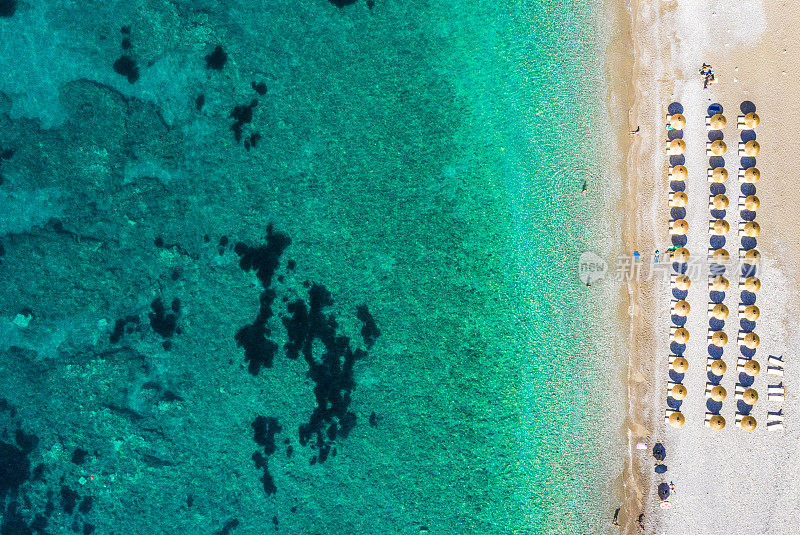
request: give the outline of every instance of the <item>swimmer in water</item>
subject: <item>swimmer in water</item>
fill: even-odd
[[[585,181],[584,180],[581,192],[585,195],[585,194],[587,190],[587,182]]]

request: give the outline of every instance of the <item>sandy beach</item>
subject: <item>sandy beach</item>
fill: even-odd
[[[625,237],[628,248],[641,251],[647,264],[654,250],[670,247],[668,195],[665,116],[669,103],[681,103],[687,123],[683,131],[689,175],[686,181],[688,234],[686,247],[697,258],[705,258],[709,243],[709,221],[705,116],[711,103],[721,103],[728,124],[721,130],[728,148],[724,163],[730,177],[725,186],[732,205],[725,216],[732,230],[726,234],[726,248],[736,260],[741,242],[736,230],[741,217],[735,206],[740,193],[737,120],[742,102],[753,102],[762,121],[755,131],[762,150],[756,159],[763,178],[755,185],[761,204],[756,216],[762,230],[756,241],[762,257],[758,275],[763,283],[755,301],[761,312],[754,330],[762,340],[753,357],[763,366],[753,385],[761,395],[751,412],[759,424],[753,432],[745,432],[734,424],[737,403],[733,394],[739,378],[737,371],[740,294],[738,284],[741,278],[735,263],[727,269],[731,284],[723,301],[731,311],[723,326],[729,340],[721,356],[729,367],[720,384],[729,392],[719,412],[727,422],[725,429],[716,432],[704,426],[706,374],[709,293],[705,274],[694,277],[686,299],[692,307],[685,326],[691,335],[684,354],[690,365],[683,382],[689,392],[681,407],[687,423],[677,430],[665,424],[672,295],[668,279],[642,277],[629,283],[630,353],[628,429],[630,456],[624,489],[625,503],[620,519],[623,533],[641,533],[637,514],[644,513],[644,532],[714,535],[746,533],[788,534],[799,531],[800,477],[794,469],[800,459],[796,418],[800,398],[795,392],[800,364],[800,319],[797,290],[800,274],[800,212],[794,210],[792,196],[800,190],[794,183],[800,157],[793,147],[792,133],[800,129],[800,112],[794,104],[800,92],[800,38],[796,30],[800,21],[800,7],[790,3],[716,1],[710,5],[690,0],[667,1],[641,0],[631,6],[631,28],[634,56],[634,103],[629,115],[633,140],[628,155],[628,194],[630,205]],[[766,374],[768,355],[784,356],[786,397],[783,402],[767,401],[767,385],[777,384],[782,378]],[[665,445],[667,473],[655,474],[651,447],[657,441]],[[659,510],[658,483],[674,483],[670,509]],[[767,431],[768,413],[781,409],[785,417],[785,431]],[[712,65],[717,82],[705,90],[698,70],[704,62]],[[649,442],[648,450],[635,450],[637,441]]]

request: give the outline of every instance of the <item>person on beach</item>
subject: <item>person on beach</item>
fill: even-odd
[[[619,511],[620,513],[621,508],[619,507],[615,510],[613,520],[613,525],[619,527],[620,525],[618,521]]]
[[[706,75],[711,72],[712,66],[704,63],[700,69],[700,74],[702,75]]]
[[[654,264],[656,264],[659,262],[660,252],[657,248],[654,253]]]

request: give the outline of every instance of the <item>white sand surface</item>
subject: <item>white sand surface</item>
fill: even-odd
[[[669,102],[681,102],[688,121],[685,130],[689,232],[687,247],[694,258],[705,257],[709,244],[709,222],[705,116],[709,103],[720,102],[729,123],[723,130],[728,149],[725,160],[730,177],[725,186],[732,205],[725,216],[732,229],[726,236],[726,248],[736,259],[740,243],[736,227],[740,218],[736,205],[739,195],[737,143],[740,133],[736,125],[742,101],[753,101],[762,120],[756,131],[762,149],[756,160],[763,177],[756,187],[761,203],[756,219],[763,229],[756,248],[764,255],[759,275],[763,285],[755,300],[761,311],[754,331],[762,338],[755,357],[763,366],[753,385],[761,396],[751,413],[759,423],[755,431],[748,433],[734,426],[737,404],[733,393],[737,382],[739,279],[735,262],[726,270],[731,284],[724,301],[732,313],[724,323],[729,342],[722,353],[728,369],[721,383],[729,393],[720,412],[728,424],[722,432],[704,427],[709,296],[706,274],[694,275],[688,299],[692,309],[686,326],[691,337],[684,353],[691,365],[683,381],[690,394],[681,407],[687,422],[680,430],[664,425],[667,393],[671,288],[666,280],[642,281],[633,297],[634,335],[640,353],[632,358],[632,392],[631,439],[661,441],[667,447],[667,474],[654,475],[651,453],[634,451],[634,462],[648,475],[641,510],[645,515],[645,532],[695,535],[776,534],[800,533],[800,440],[798,378],[800,371],[800,268],[800,211],[795,207],[800,190],[800,161],[797,138],[800,127],[800,111],[795,104],[800,94],[800,8],[789,2],[671,0],[640,0],[633,9],[638,117],[641,138],[629,162],[638,179],[631,193],[637,204],[637,247],[644,252],[668,248],[668,193],[665,116]],[[787,396],[783,403],[766,401],[766,387],[781,380],[766,373],[768,355],[784,355]],[[669,511],[658,509],[657,483],[673,481],[675,486]],[[767,432],[767,412],[782,409],[785,416],[785,432]],[[712,65],[719,82],[704,91],[698,70],[704,61]],[[633,533],[639,529],[629,521],[626,529]]]

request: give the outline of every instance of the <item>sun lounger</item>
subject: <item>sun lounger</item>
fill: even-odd
[[[716,415],[716,413],[708,412],[707,410],[706,414],[704,424],[706,427],[710,427],[710,422],[712,417]]]
[[[780,411],[768,412],[767,430],[771,431],[776,431],[784,429],[784,416],[781,409]]]
[[[706,146],[707,156],[715,156],[715,155],[711,148],[712,142],[706,142]]]
[[[742,384],[738,383],[735,386],[735,399],[738,400],[742,400],[743,398],[743,394],[746,389]]]
[[[739,356],[737,360],[737,372],[741,372],[740,373],[745,371],[744,367],[747,362],[752,359],[743,356]]]
[[[679,273],[675,273],[674,270],[670,275],[670,283],[673,287],[676,285],[677,279],[680,275]]]
[[[768,385],[768,394],[785,394],[785,388],[782,382],[778,383],[780,384],[774,385]]]
[[[746,208],[745,207],[745,202],[746,196],[740,195],[739,197],[738,206],[738,210],[743,212]]]
[[[748,223],[745,221],[740,221],[738,224],[738,234],[740,238],[744,235],[745,225]]]
[[[669,418],[673,413],[680,412],[673,409],[667,408],[665,411],[665,422],[669,423]]]
[[[783,377],[784,373],[783,367],[781,366],[768,366],[767,369],[767,373],[771,375],[774,375],[779,377]]]
[[[668,171],[668,176],[669,180],[684,181],[683,177],[674,174],[673,171],[674,167],[670,167]]]
[[[675,222],[675,220],[670,220],[669,223],[669,232],[672,236],[672,234],[676,234],[680,235],[681,233],[675,230],[677,229],[674,228]]]
[[[740,130],[751,130],[746,124],[745,119],[745,115],[739,115],[737,119],[737,128]]]
[[[735,424],[737,427],[741,427],[741,421],[742,419],[745,415],[737,411],[735,414]]]
[[[672,397],[671,393],[671,389],[675,386],[681,384],[682,386],[682,383],[672,382],[674,381],[668,381],[667,386],[667,396],[668,398]]]
[[[717,359],[715,359],[712,357],[708,356],[707,359],[707,364],[706,369],[707,373],[712,371],[712,363]]]
[[[767,397],[768,401],[773,402],[783,403],[785,400],[785,394],[781,393],[770,394],[768,393]]]
[[[718,386],[719,385],[709,382],[706,383],[705,398],[710,400],[711,396],[711,391],[712,391],[714,387]],[[710,364],[707,365],[707,369],[709,372],[711,367]],[[709,414],[711,413],[706,413]]]
[[[772,355],[771,354],[768,358],[768,365],[783,366],[784,362],[783,361],[783,357],[776,357]]]

